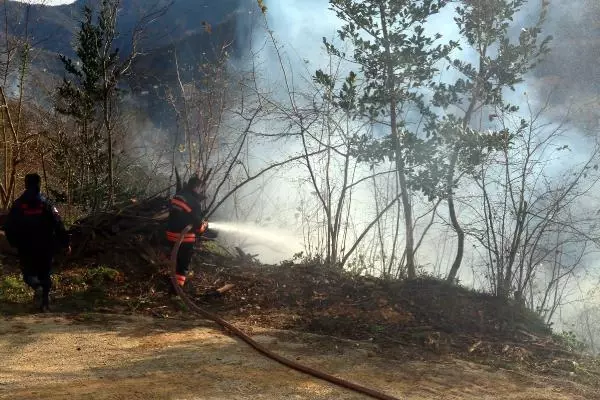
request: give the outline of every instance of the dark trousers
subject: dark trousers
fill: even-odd
[[[39,287],[41,287],[43,291],[43,300],[47,305],[50,290],[52,284],[51,279],[53,255],[46,252],[20,251],[19,254],[21,270],[23,275],[23,279],[26,284],[35,290]]]
[[[180,247],[177,255],[176,272],[178,275],[182,275],[186,276],[189,271],[189,267],[194,251],[194,243],[182,243]]]

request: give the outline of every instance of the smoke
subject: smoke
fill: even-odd
[[[572,118],[579,128],[587,133],[596,133],[600,120],[599,96],[600,92],[600,42],[598,38],[600,31],[600,2],[593,0],[575,0],[567,2],[552,2],[546,28],[547,33],[553,36],[551,53],[535,72],[536,81],[531,90],[543,99],[549,96],[551,103],[558,112],[567,108],[573,109]]]
[[[251,254],[257,254],[263,263],[274,264],[279,262],[284,259],[289,259],[292,255],[302,251],[302,247],[297,237],[289,234],[287,230],[261,226],[257,224],[248,224],[212,221],[210,223],[211,228],[219,232],[219,237],[221,241],[231,245],[233,247],[238,246],[244,250],[244,252]]]
[[[596,39],[599,33],[600,3],[595,0],[577,0],[573,2],[552,2],[547,20],[543,28],[542,37],[552,34],[551,52],[541,64],[515,90],[506,92],[507,99],[526,112],[529,106],[535,108],[543,105],[549,100],[552,109],[546,117],[548,124],[559,124],[568,113],[571,123],[561,141],[569,147],[569,155],[558,159],[548,165],[549,179],[558,178],[565,172],[565,162],[573,166],[588,156],[593,140],[589,136],[598,125],[600,110],[598,106],[598,95],[600,91],[600,42]],[[328,60],[322,45],[322,37],[335,41],[335,32],[342,24],[330,9],[328,0],[281,0],[268,2],[267,20],[281,47],[287,70],[299,75],[311,73],[327,64]],[[426,28],[431,32],[435,31],[443,35],[442,42],[458,38],[458,30],[453,20],[453,9],[449,6],[441,13],[433,17]],[[535,25],[538,20],[542,1],[531,0],[519,14],[511,30],[511,35],[516,39],[522,28]],[[451,239],[441,256],[439,247],[423,249],[420,263],[440,268],[454,253],[454,244]],[[281,82],[281,68],[278,57],[271,51],[263,59],[263,66],[271,82],[278,81],[272,87],[277,87]],[[435,238],[444,243],[455,235],[443,229],[439,229],[429,237],[429,242],[435,242]],[[475,263],[476,255],[467,253],[463,270],[468,282],[476,279],[467,272],[470,263]],[[466,48],[459,57],[472,62],[477,61],[477,53]],[[451,69],[442,76],[445,81],[452,81],[455,77]],[[366,204],[368,193],[363,193],[354,200]],[[303,80],[296,77],[294,82],[300,87]],[[586,260],[589,267],[595,267],[593,260]],[[589,284],[590,280],[582,277],[584,286]]]
[[[343,25],[333,10],[329,10],[329,0],[282,0],[267,2],[268,10],[266,15],[268,27],[274,34],[279,53],[275,51],[264,32],[258,32],[254,43],[266,79],[262,83],[273,91],[273,96],[284,101],[288,90],[283,83],[285,78],[293,91],[310,90],[310,77],[318,69],[327,70],[329,61],[323,43],[323,37],[349,52],[344,43],[340,43],[337,37],[337,31]],[[372,188],[363,185],[353,194],[352,225],[350,238],[356,238],[364,227],[371,221],[375,213]],[[283,209],[294,210],[298,205],[298,200],[303,204],[316,201],[316,196],[309,194],[313,190],[310,185],[294,186],[289,183],[298,176],[288,176],[284,178],[278,178],[275,187],[289,193]],[[432,33],[442,33],[443,39],[439,42],[446,42],[457,37],[459,32],[453,20],[453,8],[446,8],[443,12],[433,17],[428,23],[426,28]],[[422,247],[423,257],[419,260],[422,265],[438,266],[443,263],[436,248],[428,248],[429,244],[425,242]],[[289,223],[287,228],[295,235],[308,228]],[[449,82],[459,77],[452,69],[444,74],[444,79]],[[466,49],[463,55],[470,61],[475,62],[476,52]],[[290,153],[300,150],[298,144],[286,144],[286,150]],[[270,153],[281,145],[276,144],[262,147],[262,151]],[[450,246],[444,259],[455,251]],[[439,236],[447,236],[448,232],[439,232]],[[314,236],[315,232],[311,231],[305,237]],[[306,224],[306,220],[299,220],[300,224]],[[357,68],[351,64],[345,68]],[[369,171],[360,171],[367,176]],[[282,68],[287,72],[283,77]],[[440,69],[446,66],[440,64]]]
[[[268,1],[268,8],[267,17],[270,28],[275,32],[280,41],[288,50],[291,61],[307,60],[311,63],[323,58],[322,38],[325,37],[329,39],[334,37],[341,24],[333,11],[329,10],[329,0],[308,0],[302,1],[294,0]]]
[[[536,94],[540,102],[548,99],[554,111],[553,116],[563,115],[568,112],[572,129],[567,142],[572,148],[571,154],[574,159],[579,159],[585,155],[598,137],[600,123],[600,43],[598,39],[600,32],[600,3],[596,0],[576,0],[568,2],[560,1],[552,1],[546,28],[547,33],[553,36],[551,44],[552,51],[545,61],[534,72],[535,79],[528,89],[532,93]],[[589,295],[598,285],[597,272],[600,268],[597,259],[594,255],[586,261],[591,273],[580,275],[572,299],[576,300],[571,307],[564,307],[563,313],[556,318],[558,327],[569,330],[574,328],[580,336],[598,343],[600,332],[596,331],[595,336],[580,324],[582,316],[586,315],[590,307],[598,307],[598,298],[591,300]],[[582,204],[582,209],[598,210],[597,198],[591,196],[586,204]]]

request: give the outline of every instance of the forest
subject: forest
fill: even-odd
[[[173,194],[176,171],[186,178],[195,174],[206,178],[208,219],[218,226],[241,226],[254,231],[256,237],[231,239],[248,254],[257,251],[256,259],[273,264],[314,263],[333,270],[402,283],[429,278],[489,294],[535,313],[546,325],[576,336],[591,352],[600,352],[599,233],[598,201],[600,149],[597,81],[581,82],[587,71],[565,56],[574,45],[583,54],[597,54],[600,42],[586,39],[574,44],[569,30],[550,17],[565,10],[549,1],[329,0],[327,16],[338,24],[308,46],[287,42],[282,10],[293,5],[272,5],[267,1],[221,1],[194,8],[188,2],[105,0],[54,7],[3,1],[0,40],[0,206],[6,211],[21,192],[24,174],[37,171],[43,177],[43,191],[56,203],[67,224],[115,210],[137,199]],[[599,3],[582,1],[587,9],[579,17],[600,20]],[[259,247],[268,234],[287,239]]]

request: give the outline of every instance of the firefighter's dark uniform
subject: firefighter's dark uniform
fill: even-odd
[[[41,288],[41,309],[47,308],[49,303],[49,294],[51,287],[51,275],[53,258],[59,248],[69,248],[69,236],[58,212],[51,202],[34,189],[28,189],[15,201],[7,217],[5,225],[5,231],[7,239],[12,246],[17,248],[24,280],[38,295]]]
[[[171,246],[178,241],[182,231],[187,225],[192,225],[192,229],[186,234],[178,251],[176,269],[176,277],[179,285],[183,286],[185,283],[194,249],[197,235],[204,233],[208,227],[207,223],[204,219],[205,213],[201,204],[202,197],[190,189],[183,189],[171,199],[170,210],[166,234],[166,240]]]

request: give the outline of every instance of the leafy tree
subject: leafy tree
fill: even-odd
[[[514,90],[516,85],[523,82],[525,75],[532,70],[549,50],[550,37],[540,38],[542,27],[548,11],[548,1],[543,1],[538,21],[533,26],[521,29],[516,41],[511,39],[515,16],[528,0],[490,0],[468,1],[458,1],[455,20],[460,30],[461,40],[476,53],[477,60],[474,64],[460,59],[449,60],[453,68],[460,73],[460,77],[451,85],[441,85],[436,95],[435,104],[447,109],[452,106],[450,113],[439,124],[440,138],[448,154],[445,183],[445,192],[451,224],[457,235],[457,252],[447,278],[450,282],[455,280],[461,265],[464,251],[465,234],[457,217],[454,194],[461,176],[473,173],[473,167],[481,163],[489,152],[504,145],[510,138],[510,133],[503,130],[487,135],[481,130],[484,126],[473,129],[474,118],[487,112],[488,127],[493,129],[493,122],[500,114],[517,112],[519,108],[505,100],[505,90]]]
[[[119,0],[102,0],[96,19],[94,9],[87,5],[83,9],[83,20],[76,38],[76,52],[78,60],[75,61],[63,55],[59,56],[65,67],[66,76],[58,90],[57,111],[73,117],[80,129],[79,139],[81,144],[80,159],[81,175],[80,183],[83,187],[89,179],[93,179],[93,208],[98,207],[100,202],[99,195],[101,188],[100,176],[106,175],[108,194],[107,205],[112,205],[115,199],[114,158],[115,127],[117,115],[116,106],[121,92],[119,85],[121,78],[129,69],[136,53],[137,36],[134,32],[132,51],[123,61],[120,56],[119,49],[113,46],[118,36],[116,29]]]
[[[89,200],[96,205],[99,186],[100,166],[102,162],[100,149],[105,146],[96,123],[99,114],[100,82],[100,62],[97,51],[99,39],[99,33],[93,22],[93,11],[90,7],[86,6],[83,11],[84,18],[77,36],[77,46],[76,53],[79,61],[73,61],[60,54],[60,58],[70,79],[65,77],[57,92],[58,98],[56,107],[59,112],[73,117],[79,128],[78,142],[79,154],[68,151],[71,149],[61,146],[62,151],[56,156],[60,163],[66,166],[69,184],[72,177],[78,169],[79,175],[77,188],[86,190],[90,180],[94,179],[92,199],[88,199],[83,193],[75,199],[85,204]],[[78,157],[78,166],[71,166],[74,157]]]
[[[369,119],[385,132],[382,137],[359,137],[357,143],[358,155],[361,160],[374,164],[388,159],[394,163],[397,184],[404,220],[406,272],[409,278],[416,277],[413,211],[410,190],[425,190],[418,176],[428,169],[423,162],[433,153],[437,142],[432,134],[435,118],[425,101],[426,91],[434,87],[433,78],[437,74],[436,64],[449,55],[457,43],[437,44],[442,35],[427,35],[423,26],[429,17],[439,12],[446,2],[441,0],[402,1],[398,0],[331,0],[330,4],[344,24],[338,33],[340,39],[350,43],[353,49],[351,60],[358,65],[359,73],[352,73],[338,96],[338,106],[359,117]],[[332,86],[332,78],[319,69],[314,78],[325,86]],[[323,39],[329,53],[342,58],[348,57],[332,44]],[[358,78],[364,80],[359,90],[355,82]],[[412,122],[406,115],[418,115]]]

